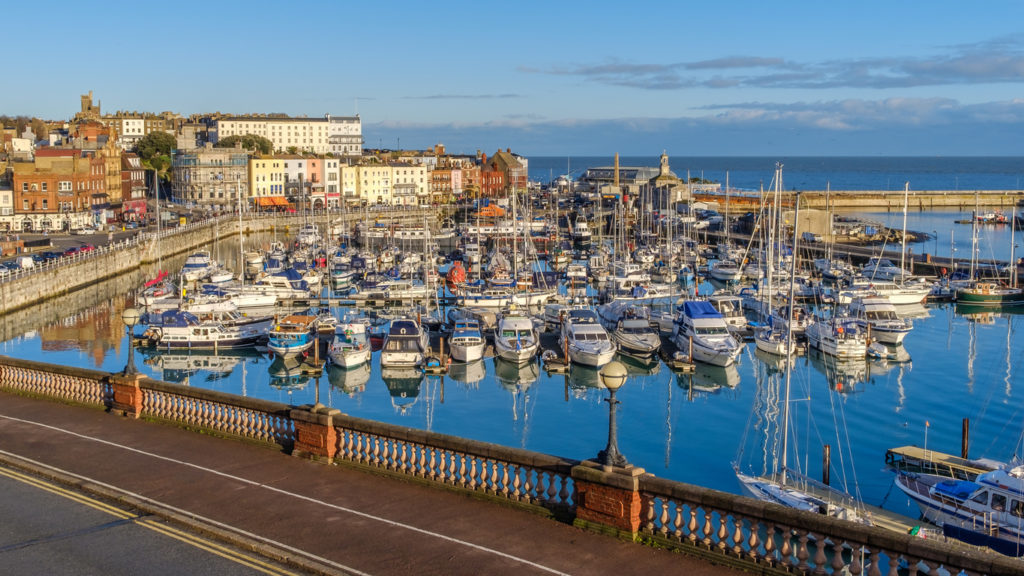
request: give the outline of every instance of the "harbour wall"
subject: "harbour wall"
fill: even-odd
[[[64,257],[18,271],[0,279],[0,315],[5,315],[46,301],[59,299],[57,310],[63,307],[64,299],[73,293],[113,279],[122,279],[116,284],[125,291],[141,285],[143,279],[142,268],[211,244],[217,239],[238,236],[240,228],[243,234],[278,231],[287,234],[300,228],[309,219],[298,215],[284,216],[275,214],[246,216],[240,223],[237,217],[229,215],[159,231],[145,232],[93,250]],[[410,210],[396,213],[384,213],[380,215],[396,222],[405,221],[421,224],[428,211]],[[345,216],[332,216],[332,223],[342,219],[351,223],[361,221],[366,215],[350,214]]]
[[[943,209],[969,212],[976,207],[1009,209],[1016,205],[1021,205],[1024,200],[1024,190],[951,190],[917,191],[911,190],[906,195],[907,207],[912,210]],[[809,208],[856,211],[900,211],[904,208],[904,190],[890,191],[869,190],[845,191],[800,191],[801,208]],[[760,205],[760,197],[756,194],[728,194],[729,205],[752,207]],[[714,200],[722,209],[726,200],[726,193],[695,194],[694,199],[705,201]],[[792,207],[796,191],[782,191],[782,203]]]

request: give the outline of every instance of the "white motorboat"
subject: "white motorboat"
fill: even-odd
[[[451,358],[456,361],[466,363],[482,359],[486,344],[479,323],[473,320],[463,320],[455,323],[451,336],[448,341]]]
[[[588,308],[571,308],[566,311],[563,318],[560,341],[561,346],[568,352],[569,360],[574,363],[588,366],[599,367],[603,366],[612,360],[616,352],[616,347],[594,311]]]
[[[237,318],[233,321],[211,320],[202,320],[191,312],[179,310],[170,310],[161,314],[157,322],[151,323],[143,335],[144,341],[153,346],[171,349],[201,349],[213,350],[246,347],[253,345],[267,336],[267,331],[273,322],[273,317],[247,318]]]
[[[429,353],[429,340],[426,333],[415,319],[407,318],[399,318],[391,321],[384,339],[380,357],[381,367],[421,367]]]
[[[864,278],[858,278],[845,288],[839,291],[837,300],[839,304],[846,305],[850,304],[854,298],[867,296],[878,295],[887,297],[892,305],[898,306],[923,303],[931,291],[931,285],[923,282],[914,282],[901,284],[892,281],[872,280]]]
[[[268,333],[268,349],[279,357],[287,358],[296,356],[310,349],[316,341],[316,316],[293,314],[280,319]]]
[[[214,265],[209,250],[199,250],[187,256],[181,270],[181,276],[185,282],[195,282],[208,276],[214,268]]]
[[[742,349],[740,343],[733,337],[723,316],[709,302],[701,300],[684,301],[673,331],[677,348],[685,354],[691,351],[694,359],[704,363],[720,366],[728,366],[736,362]]]
[[[870,296],[855,298],[850,305],[850,314],[855,318],[862,329],[869,332],[870,338],[886,344],[897,345],[902,344],[905,337],[911,331],[913,324],[909,319],[901,318],[897,313],[895,306],[885,296]]]
[[[360,322],[349,322],[337,326],[333,340],[328,349],[328,356],[333,363],[338,366],[348,368],[359,366],[368,362],[371,356],[371,348],[366,330],[366,323]]]
[[[516,310],[511,310],[502,314],[498,319],[494,334],[494,340],[495,354],[501,359],[518,364],[523,364],[529,362],[537,355],[540,344],[539,336],[531,319],[525,314]]]
[[[838,316],[828,318],[817,318],[809,324],[806,330],[806,335],[809,346],[819,349],[824,353],[840,359],[862,359],[866,357],[867,350],[866,335],[854,318]]]

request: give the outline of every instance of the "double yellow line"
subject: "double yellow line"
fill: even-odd
[[[151,530],[265,574],[276,576],[295,576],[294,572],[287,571],[275,565],[258,559],[173,527],[151,516],[141,516],[74,491],[59,486],[51,482],[4,467],[0,467],[0,474],[9,478],[79,503],[123,520],[130,520],[135,524]]]

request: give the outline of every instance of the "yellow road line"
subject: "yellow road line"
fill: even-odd
[[[270,563],[263,561],[230,548],[222,546],[211,541],[198,536],[178,529],[152,518],[141,518],[135,523],[137,524],[211,553],[270,575],[293,575],[294,573]]]
[[[61,487],[48,481],[7,468],[0,467],[0,474],[9,478],[79,503],[116,517],[131,520],[136,524],[195,547],[266,574],[274,576],[291,575],[295,574],[272,564],[247,555],[198,536],[175,528],[151,518],[145,518],[109,504]]]
[[[35,477],[26,475],[9,469],[0,468],[0,474],[59,496],[72,500],[100,511],[124,519],[133,519],[139,516],[106,503],[66,489]]]

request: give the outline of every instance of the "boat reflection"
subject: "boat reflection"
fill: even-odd
[[[783,374],[786,368],[787,362],[791,368],[795,366],[797,355],[791,355],[787,357],[769,353],[754,346],[754,355],[766,369],[766,375]]]
[[[301,390],[308,384],[312,374],[317,371],[316,366],[308,363],[301,356],[285,357],[277,356],[268,369],[270,377],[269,385],[280,390]]]
[[[604,387],[600,381],[600,370],[595,367],[576,364],[572,364],[569,372],[568,379],[569,386],[573,389],[584,391],[588,389],[603,389]]]
[[[807,358],[811,366],[826,377],[830,389],[843,393],[860,392],[867,381],[868,373],[868,364],[867,359],[841,360],[812,348],[808,350]]]
[[[449,365],[448,372],[448,376],[452,379],[469,388],[477,388],[479,383],[486,375],[486,369],[485,360],[481,359],[468,363],[455,362]]]
[[[203,381],[212,382],[229,378],[236,367],[250,359],[257,361],[262,358],[261,354],[254,350],[229,350],[223,351],[218,354],[197,352],[185,353],[162,353],[154,349],[143,350],[139,349],[143,363],[160,371],[159,379],[169,382],[190,384],[190,378],[204,372]]]
[[[530,387],[539,377],[539,366],[537,362],[528,362],[520,365],[515,363],[506,361],[498,357],[494,357],[495,378],[500,385],[509,390],[524,390]]]
[[[696,363],[694,371],[690,373],[682,373],[676,374],[676,382],[679,387],[692,393],[717,393],[723,389],[734,389],[740,382],[739,372],[735,363],[723,367],[700,363]]]
[[[360,393],[365,391],[366,385],[371,375],[371,368],[369,363],[364,363],[348,369],[344,368],[332,363],[328,366],[327,375],[329,384],[334,388],[350,396]]]
[[[963,317],[969,321],[981,324],[995,324],[995,319],[999,317],[1024,314],[1024,307],[1010,307],[1002,308],[996,307],[961,304],[955,305],[955,314]]]
[[[627,373],[631,376],[646,376],[658,374],[661,368],[661,360],[656,355],[649,359],[641,359],[626,355],[620,354],[615,358],[626,367]]]
[[[381,376],[389,392],[393,408],[401,415],[406,415],[412,407],[418,400],[423,379],[423,371],[417,367],[381,367]]]

